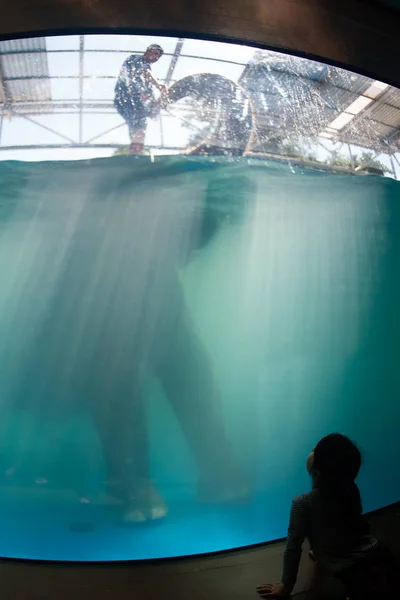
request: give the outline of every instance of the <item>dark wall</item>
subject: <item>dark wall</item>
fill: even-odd
[[[145,0],[139,1],[121,0],[0,0],[0,34],[7,34],[53,29],[94,28],[125,28],[167,30],[195,35],[224,36],[322,57],[330,61],[352,66],[356,70],[400,86],[400,62],[398,58],[397,34],[400,21],[400,13],[388,4],[362,0]]]

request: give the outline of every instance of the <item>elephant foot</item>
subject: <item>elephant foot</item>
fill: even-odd
[[[208,504],[231,503],[244,503],[249,499],[251,491],[248,482],[242,477],[236,477],[238,478],[233,478],[228,481],[216,480],[204,480],[200,482],[198,490],[198,501],[204,503]]]
[[[149,480],[143,480],[137,484],[135,492],[126,505],[125,503],[123,514],[123,521],[126,523],[141,523],[159,520],[165,517],[169,511],[167,505],[161,494],[153,483]]]

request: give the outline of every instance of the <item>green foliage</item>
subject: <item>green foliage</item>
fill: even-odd
[[[371,151],[365,151],[359,156],[354,158],[354,165],[350,157],[350,156],[343,155],[338,150],[334,150],[331,155],[330,159],[328,160],[328,164],[342,168],[353,169],[353,168],[359,171],[367,172],[377,174],[384,174],[390,170],[381,162],[377,159]]]
[[[296,142],[292,140],[283,140],[280,145],[280,151],[282,155],[301,160],[318,161],[315,153],[312,149],[310,144]]]
[[[114,151],[113,156],[128,155],[129,155],[129,148],[119,148]]]
[[[335,151],[332,151],[331,155],[327,162],[331,165],[334,166],[338,167],[351,169],[353,166],[350,156],[346,156],[342,154],[337,150],[333,150]]]
[[[378,171],[382,171],[382,174],[389,171],[389,170],[385,165],[375,158],[373,153],[368,151],[364,151],[359,158],[356,159],[356,166],[359,166],[361,170],[367,171],[370,170]]]

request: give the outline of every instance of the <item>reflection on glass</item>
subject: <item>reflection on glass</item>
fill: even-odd
[[[399,490],[392,478],[375,484],[382,464],[396,466],[398,380],[396,358],[398,290],[398,173],[397,107],[399,92],[381,82],[318,63],[278,53],[214,42],[142,36],[86,35],[0,42],[2,82],[0,88],[0,340],[1,387],[0,454],[0,555],[57,560],[110,560],[164,557],[222,550],[283,537],[290,499],[310,485],[303,471],[304,458],[322,435],[337,429],[357,440],[368,458],[361,486],[367,510],[397,501]]]

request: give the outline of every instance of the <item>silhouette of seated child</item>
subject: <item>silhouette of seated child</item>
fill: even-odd
[[[312,549],[310,556],[316,563],[315,579],[309,593],[309,597],[320,600],[333,597],[326,588],[329,584],[329,578],[338,580],[342,583],[343,597],[353,600],[387,597],[383,595],[392,593],[394,584],[394,572],[390,555],[370,532],[368,524],[362,514],[362,507],[359,489],[355,481],[361,466],[361,454],[356,445],[346,436],[335,433],[322,438],[307,458],[306,466],[312,478],[312,490],[295,498],[292,503],[284,560],[282,582],[258,586],[257,591],[262,598],[276,598],[290,595],[296,582],[303,543],[306,537]]]

